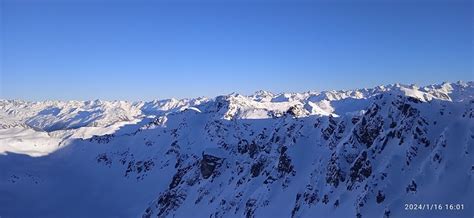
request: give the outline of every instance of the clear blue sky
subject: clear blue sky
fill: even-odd
[[[0,98],[33,100],[56,99],[112,99],[141,100],[176,97],[214,96],[234,92],[249,94],[260,89],[276,92],[358,88],[398,82],[423,85],[445,81],[473,80],[473,1],[447,0],[389,0],[277,1],[264,0],[250,1],[227,0],[219,1],[179,1],[45,0],[1,0],[1,55]]]

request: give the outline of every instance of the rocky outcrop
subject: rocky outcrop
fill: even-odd
[[[204,179],[207,179],[213,175],[215,175],[215,170],[221,165],[222,161],[222,159],[221,158],[206,154],[203,154],[202,159],[200,162],[200,170],[201,174]]]

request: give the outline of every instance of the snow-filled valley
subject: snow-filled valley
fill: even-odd
[[[110,101],[54,101],[32,102],[17,100],[0,100],[0,217],[292,217],[474,217],[474,81],[438,84],[422,87],[398,84],[353,90],[275,94],[261,90],[250,96],[233,94],[209,98],[159,100],[144,102]],[[420,204],[429,205],[416,209],[406,209],[407,205]],[[431,205],[443,205],[434,210]]]

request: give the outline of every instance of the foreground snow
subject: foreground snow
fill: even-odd
[[[448,216],[472,217],[474,213],[472,201],[474,194],[474,82],[458,82],[424,87],[408,86],[398,84],[358,90],[275,94],[263,91],[247,96],[235,94],[208,99],[204,98],[142,102],[106,101],[32,102],[0,100],[0,166],[0,216],[11,217],[173,217],[357,217],[425,217]],[[463,210],[405,210],[405,203],[463,205]]]

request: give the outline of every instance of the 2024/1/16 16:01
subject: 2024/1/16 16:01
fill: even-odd
[[[435,204],[437,203],[431,204],[425,204],[411,203],[409,204],[405,204],[405,210],[464,210],[464,204]]]

